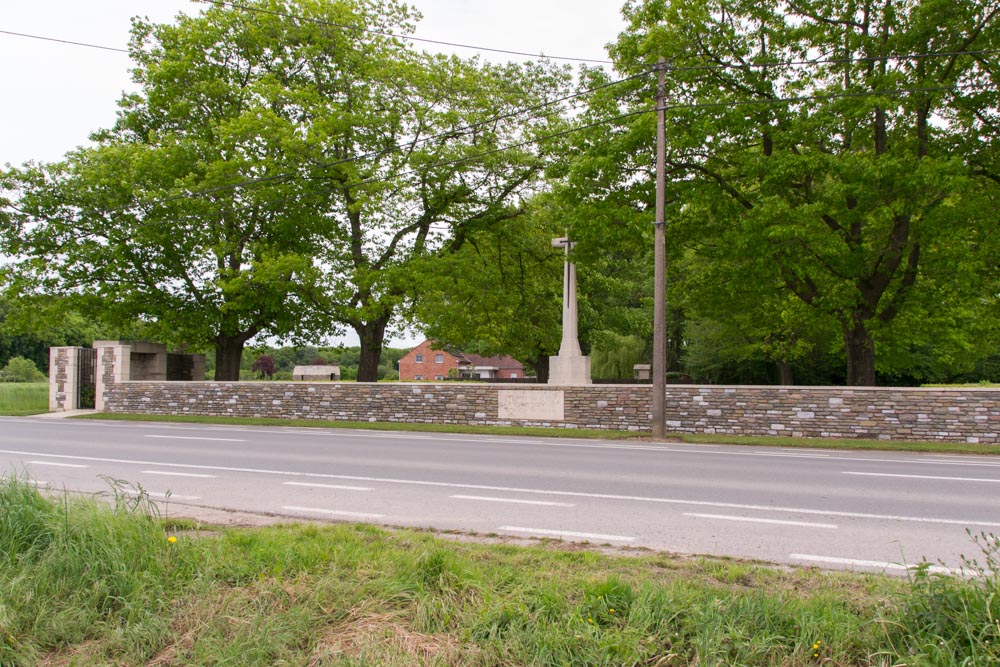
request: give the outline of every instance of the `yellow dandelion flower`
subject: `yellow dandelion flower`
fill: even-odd
[[[177,542],[177,538],[172,535],[167,538],[168,543],[173,544]]]

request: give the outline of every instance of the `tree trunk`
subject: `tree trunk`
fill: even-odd
[[[876,386],[874,343],[863,322],[854,322],[852,328],[845,330],[845,347],[847,359],[847,386]]]
[[[776,364],[778,372],[778,377],[779,385],[786,386],[790,386],[794,385],[794,377],[791,365],[785,361],[777,361]]]
[[[221,334],[216,337],[215,344],[216,360],[215,381],[238,381],[240,377],[240,368],[244,345],[242,338],[226,336]]]
[[[388,318],[381,318],[372,322],[355,324],[354,328],[359,337],[360,343],[360,356],[357,375],[357,382],[378,382],[378,371]]]

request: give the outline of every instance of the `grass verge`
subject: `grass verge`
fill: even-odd
[[[49,386],[47,382],[33,383],[23,383],[5,382],[0,384],[0,416],[22,416],[43,413],[48,411],[49,391]]]
[[[43,497],[21,480],[0,481],[0,665],[385,665],[747,665],[996,665],[1000,659],[999,543],[984,536],[981,545],[995,573],[963,580],[918,571],[911,580],[810,570],[783,571],[728,560],[680,559],[665,555],[612,557],[587,551],[542,546],[533,548],[447,542],[429,534],[345,524],[211,530],[161,520],[143,495],[127,496],[119,483],[112,503]]]
[[[644,433],[587,429],[573,429],[405,423],[332,421],[292,419],[221,417],[186,415],[153,415],[94,413],[75,417],[79,419],[99,419],[117,421],[144,421],[259,426],[300,427],[475,434],[487,435],[616,440],[650,440],[649,433]],[[954,453],[988,455],[1000,455],[1000,445],[991,445],[960,443],[780,437],[750,437],[721,435],[672,434],[667,437],[671,441],[770,447],[768,446],[822,449],[868,450],[886,451]]]

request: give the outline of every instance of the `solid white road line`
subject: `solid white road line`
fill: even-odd
[[[308,507],[298,506],[283,506],[283,509],[290,511],[316,513],[328,515],[341,516],[355,518],[383,518],[383,514],[364,513]]]
[[[844,471],[843,474],[849,475],[900,478],[955,481],[1000,483],[1000,479],[990,478],[969,478],[959,477],[937,476],[914,475],[882,473],[860,472],[852,472]]]
[[[493,502],[521,504],[545,506],[564,507],[574,507],[575,505],[570,503],[566,503],[543,501],[539,501],[493,497],[481,496],[459,495],[451,495],[450,498],[457,499],[473,500]]]
[[[90,466],[78,464],[73,464],[53,462],[33,460],[31,460],[26,463],[37,465],[41,465],[61,467],[74,468],[87,468]]]
[[[756,510],[787,513],[938,524],[1000,528],[1000,521],[988,521],[866,513],[791,507],[690,500],[686,499],[607,494],[456,483],[406,479],[340,475],[251,468],[174,463],[68,455],[46,454],[13,450],[0,450],[3,454],[28,455],[73,460],[136,465],[157,465],[165,467],[311,478],[424,486],[442,488],[451,488],[571,497],[615,500],[748,510]]]
[[[512,526],[500,526],[497,530],[562,537],[568,537],[609,541],[634,541],[635,537],[593,533],[579,532],[532,528]]]
[[[199,496],[183,495],[171,493],[149,491],[145,490],[141,491],[133,490],[124,490],[127,495],[135,496],[146,495],[150,497],[160,498],[170,500],[196,500],[201,498]]]
[[[723,520],[783,525],[832,529],[839,528],[836,524],[817,523],[769,519],[739,516],[711,514],[693,513],[682,513],[685,516]]]
[[[915,570],[919,565],[908,565],[897,563],[846,558],[793,553],[788,555],[790,559],[831,564],[850,565],[854,566],[893,570]],[[961,574],[963,570],[931,565],[927,569],[932,572],[946,574]]]
[[[300,482],[284,482],[283,484],[285,485],[301,487],[312,487],[339,490],[364,491],[370,491],[373,489],[369,487],[352,486],[334,485],[318,483]]]
[[[142,474],[149,474],[184,477],[199,478],[216,478],[216,475],[206,474],[186,473],[166,471],[146,470],[142,470]]]
[[[232,442],[246,442],[246,439],[219,438],[207,437],[183,436],[161,435],[155,435],[145,434],[144,437],[158,439],[173,439],[190,440],[209,441]]]

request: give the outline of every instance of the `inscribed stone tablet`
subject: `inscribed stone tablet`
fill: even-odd
[[[564,391],[500,390],[498,396],[498,418],[504,420],[541,421],[564,421]]]

